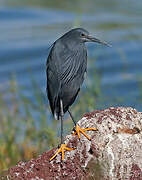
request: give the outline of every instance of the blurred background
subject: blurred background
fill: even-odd
[[[7,169],[21,160],[27,160],[35,157],[39,154],[55,146],[59,143],[60,127],[60,123],[54,120],[49,109],[46,93],[46,61],[49,51],[49,46],[58,38],[73,27],[82,27],[88,30],[93,35],[112,44],[112,49],[98,44],[88,44],[88,70],[87,77],[77,100],[71,108],[76,120],[79,120],[85,112],[89,112],[98,109],[103,109],[112,106],[130,106],[141,111],[142,101],[142,0],[100,0],[56,0],[52,1],[48,0],[0,0],[0,171]],[[72,122],[66,114],[64,136],[72,130]]]

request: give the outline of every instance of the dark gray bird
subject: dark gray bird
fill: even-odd
[[[57,152],[50,160],[52,160],[58,153],[62,152],[62,161],[64,158],[64,149],[69,150],[73,150],[69,148],[64,144],[63,143],[63,122],[64,114],[68,111],[76,127],[75,133],[73,134],[77,134],[80,139],[80,132],[83,133],[90,141],[90,139],[84,132],[84,131],[89,130],[97,130],[93,128],[83,129],[82,129],[77,125],[76,124],[70,111],[69,112],[69,107],[73,104],[80,90],[80,88],[84,80],[84,75],[87,70],[87,49],[85,45],[85,42],[93,42],[100,43],[105,45],[109,44],[100,40],[89,35],[89,32],[82,28],[76,28],[71,30],[55,41],[50,51],[47,61],[47,67],[46,71],[47,73],[47,92],[50,105],[53,116],[54,115],[55,119],[61,119],[61,146]]]

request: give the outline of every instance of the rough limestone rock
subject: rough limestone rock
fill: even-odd
[[[9,179],[20,180],[54,180],[58,179],[65,180],[74,180],[72,179],[81,180],[142,180],[142,113],[137,111],[132,108],[128,108],[121,107],[117,108],[111,108],[100,111],[98,110],[90,113],[86,113],[83,117],[78,123],[81,128],[93,127],[98,129],[98,132],[92,131],[88,131],[87,134],[93,139],[89,142],[82,134],[80,142],[76,136],[68,135],[65,139],[65,143],[70,147],[77,148],[73,151],[67,152],[65,154],[65,159],[62,163],[60,154],[53,160],[49,162],[50,157],[56,152],[56,148],[44,153],[36,159],[33,159],[28,162],[21,162],[16,165],[8,170],[8,174]]]

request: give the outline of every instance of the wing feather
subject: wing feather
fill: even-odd
[[[72,50],[68,49],[64,44],[55,42],[52,48],[48,57],[47,64],[47,88],[48,96],[51,108],[53,115],[55,112],[55,110],[58,114],[60,108],[57,106],[59,106],[58,99],[62,97],[63,98],[63,104],[66,110],[74,101],[76,97],[83,82],[84,78],[84,73],[86,72],[87,66],[87,53],[86,48],[85,46],[72,51]]]

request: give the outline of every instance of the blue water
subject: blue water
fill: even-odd
[[[78,1],[78,8],[81,9],[78,13],[77,8],[73,9],[74,5],[69,9],[65,7],[51,6],[41,6],[35,5],[29,6],[28,3],[15,6],[8,3],[0,2],[0,81],[0,92],[3,93],[10,85],[9,83],[12,75],[15,75],[17,83],[25,87],[23,92],[26,96],[31,97],[31,76],[34,78],[46,98],[46,81],[45,66],[48,53],[48,47],[59,37],[74,26],[81,26],[87,29],[93,35],[112,44],[112,48],[104,47],[100,45],[92,44],[88,44],[88,52],[89,56],[88,65],[88,76],[86,81],[91,81],[95,86],[95,82],[92,75],[95,67],[101,76],[101,89],[103,93],[104,99],[103,103],[98,105],[98,108],[103,108],[111,105],[116,106],[131,106],[141,110],[142,102],[140,84],[142,84],[142,0],[132,1],[123,1],[115,2],[110,0],[107,5],[105,0],[101,3],[98,0],[95,7],[92,0],[81,6],[82,2]],[[124,100],[118,101],[121,97]],[[104,1],[105,7],[103,4]]]

